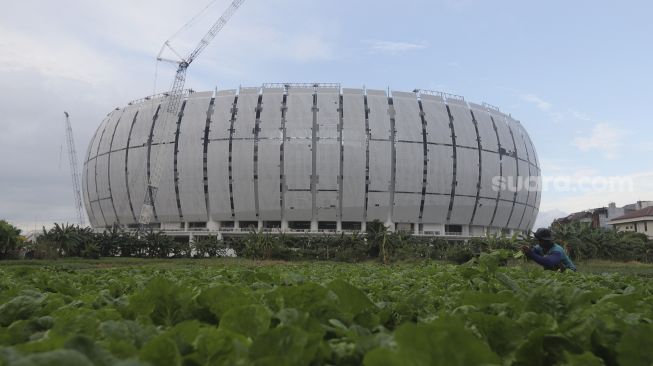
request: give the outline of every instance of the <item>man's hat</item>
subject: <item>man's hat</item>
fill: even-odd
[[[540,228],[534,233],[534,237],[537,239],[545,241],[553,241],[551,230],[547,228]]]

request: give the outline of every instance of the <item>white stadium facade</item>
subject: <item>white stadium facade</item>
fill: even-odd
[[[103,121],[92,139],[84,160],[83,194],[89,219],[96,231],[116,226],[134,230],[143,203],[148,177],[158,158],[162,167],[152,226],[172,235],[235,234],[256,230],[275,232],[323,234],[365,230],[367,223],[379,219],[391,230],[404,230],[419,235],[466,237],[526,231],[533,227],[540,201],[539,179],[540,171],[536,151],[524,127],[510,116],[489,105],[468,103],[462,97],[439,92],[417,90],[409,92],[341,88],[339,84],[266,84],[260,87],[210,92],[189,92],[182,103],[179,115],[168,135],[163,135],[159,118],[163,111],[164,95],[148,97],[112,111]],[[497,177],[503,177],[505,182],[528,182],[532,184],[497,184]]]

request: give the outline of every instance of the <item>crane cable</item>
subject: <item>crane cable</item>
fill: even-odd
[[[208,4],[171,36],[165,41],[159,53],[159,57],[160,56],[166,44],[179,35],[180,33],[189,28],[202,16],[207,12],[209,8],[215,4],[219,0],[211,0]],[[152,95],[156,94],[157,83],[158,77],[158,66],[160,61],[157,59],[155,62],[155,70],[153,91]]]

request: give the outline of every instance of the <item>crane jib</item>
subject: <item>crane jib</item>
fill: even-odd
[[[172,87],[164,102],[163,109],[165,112],[160,123],[162,136],[170,136],[169,126],[174,125],[169,123],[170,119],[178,118],[180,102],[183,96],[187,68],[208,45],[224,26],[239,7],[246,0],[234,0],[227,9],[213,25],[200,41],[193,51],[185,59],[180,57],[181,61],[178,64],[178,68],[176,72]],[[145,195],[144,200],[139,217],[139,228],[142,230],[148,226],[155,214],[155,207],[156,193],[158,189],[162,169],[161,160],[159,157],[161,149],[151,157],[153,169],[148,169],[147,185],[145,188]],[[162,47],[167,47],[174,52],[174,51],[167,40]],[[152,140],[147,143],[151,146]],[[158,58],[162,55],[160,52]]]

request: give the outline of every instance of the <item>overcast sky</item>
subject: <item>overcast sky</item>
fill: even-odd
[[[651,102],[653,98],[653,23],[649,20],[653,7],[648,1],[556,1],[414,0],[392,1],[370,0],[247,0],[231,21],[189,70],[187,86],[198,91],[253,86],[266,82],[338,82],[347,87],[363,87],[410,91],[416,88],[440,90],[465,96],[468,101],[492,103],[522,122],[535,142],[545,179],[569,175],[576,182],[582,177],[615,176],[632,178],[632,189],[612,191],[597,189],[569,193],[565,187],[550,187],[543,193],[539,226],[557,215],[615,202],[619,205],[653,198]],[[0,217],[28,230],[46,223],[74,221],[73,199],[66,152],[63,110],[70,112],[80,163],[92,135],[107,112],[155,92],[155,57],[162,43],[205,6],[210,0],[71,0],[49,1],[4,1],[0,25]],[[228,4],[229,0],[218,0],[196,24],[171,41],[180,53],[188,52]],[[157,93],[170,87],[172,68],[159,66]]]

